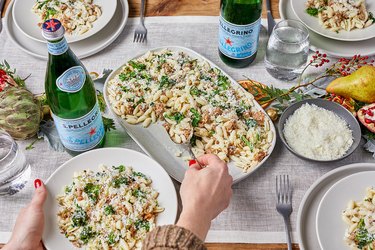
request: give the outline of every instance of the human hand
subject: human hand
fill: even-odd
[[[213,219],[225,209],[228,207],[232,194],[232,189],[231,187],[233,179],[229,174],[227,164],[214,154],[207,154],[198,158],[199,164],[206,167],[201,169],[197,163],[192,164],[188,170],[186,171],[184,179],[181,185],[180,192],[183,208],[177,225],[185,228],[196,234],[200,239],[204,240],[210,227],[212,219]]]
[[[34,181],[34,185],[36,189],[33,197],[30,203],[24,208],[20,212],[17,218],[12,234],[10,241],[4,246],[4,250],[12,249],[23,250],[29,249],[36,250],[44,250],[43,245],[41,240],[44,226],[44,216],[43,205],[46,199],[47,195],[47,191],[43,183],[38,179]]]

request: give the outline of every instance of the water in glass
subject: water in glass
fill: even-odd
[[[275,78],[283,80],[292,80],[296,78],[301,74],[303,69],[307,62],[309,47],[308,32],[302,23],[294,20],[284,20],[276,25],[269,39],[266,52],[265,63],[267,71]]]
[[[4,131],[0,130],[0,195],[11,195],[16,193],[20,191],[25,185],[30,177],[31,170],[29,164],[27,164],[25,156],[19,148],[16,142],[12,138],[9,134]]]

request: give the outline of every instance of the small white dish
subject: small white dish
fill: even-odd
[[[339,58],[342,57],[351,57],[355,54],[359,54],[363,56],[370,56],[375,55],[375,38],[363,41],[355,42],[349,42],[334,40],[320,35],[310,30],[309,29],[310,49],[315,51],[319,50],[320,52],[325,53],[330,56]],[[293,11],[291,4],[291,0],[280,0],[279,5],[279,12],[282,19],[291,19],[298,20],[298,18]]]
[[[309,15],[306,11],[306,0],[291,0],[292,9],[299,20],[305,24],[308,28],[317,33],[328,38],[329,38],[341,41],[361,41],[370,39],[375,37],[375,24],[363,29],[355,29],[351,31],[346,31],[342,30],[337,33],[328,29],[323,28],[319,23],[319,18]],[[370,12],[375,13],[375,1],[366,1],[367,10]]]
[[[81,41],[70,44],[70,47],[80,60],[81,59],[90,56],[104,49],[108,46],[120,35],[124,28],[128,19],[129,9],[128,0],[118,0],[116,11],[114,16],[105,28],[100,31],[94,36]],[[15,25],[13,21],[12,9],[9,9],[4,19],[4,27],[12,41],[23,51],[35,57],[42,59],[47,59],[48,53],[46,44],[32,40],[21,32]],[[9,8],[13,8],[13,1],[9,7]]]
[[[86,152],[73,158],[62,165],[55,171],[45,183],[48,191],[47,199],[44,206],[45,216],[45,224],[43,236],[43,242],[47,249],[56,250],[77,249],[72,244],[59,230],[57,220],[58,204],[55,197],[63,192],[63,187],[71,183],[74,172],[89,169],[96,171],[99,164],[104,164],[108,166],[115,166],[119,165],[132,166],[134,170],[141,172],[152,179],[152,187],[159,192],[158,201],[161,207],[166,209],[156,217],[156,225],[161,225],[174,224],[176,219],[178,205],[176,192],[172,181],[164,169],[155,161],[143,154],[132,150],[121,148],[104,148]]]
[[[18,29],[22,31],[26,36],[36,41],[46,43],[46,41],[42,35],[42,31],[38,24],[40,20],[38,15],[32,12],[32,8],[36,1],[37,0],[15,0],[12,11],[13,18],[14,22]],[[81,35],[72,35],[66,34],[65,37],[68,43],[77,42],[90,37],[97,33],[102,29],[110,22],[114,15],[116,10],[117,4],[117,0],[95,0],[94,3],[100,6],[102,11],[102,15],[93,23],[93,27],[88,31]]]
[[[306,192],[299,206],[297,218],[297,233],[299,241],[299,246],[301,250],[315,250],[320,249],[316,231],[316,218],[318,207],[323,196],[336,182],[350,175],[365,171],[375,171],[375,163],[356,163],[337,168],[325,174],[313,183],[309,189]],[[362,159],[360,155],[358,159]],[[366,155],[366,152],[362,153]]]
[[[344,238],[345,232],[347,225],[342,219],[341,213],[347,208],[347,205],[351,200],[356,201],[361,201],[365,196],[367,187],[375,187],[375,171],[366,171],[364,172],[356,173],[348,176],[338,181],[326,192],[321,201],[318,208],[316,218],[316,230],[320,246],[322,250],[341,249],[352,249],[345,243]]]

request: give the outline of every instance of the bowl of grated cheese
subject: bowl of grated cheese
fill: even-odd
[[[359,123],[356,119],[349,111],[339,104],[323,99],[308,99],[293,104],[285,110],[280,118],[278,126],[279,135],[287,148],[295,155],[303,159],[321,162],[327,162],[340,160],[350,155],[359,145],[361,138],[361,131]]]

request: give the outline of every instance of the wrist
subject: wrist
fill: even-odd
[[[205,240],[206,236],[211,225],[211,219],[208,218],[208,216],[198,216],[198,214],[194,213],[190,213],[183,210],[178,221],[176,225],[184,228],[190,231],[196,235],[197,237],[203,241]]]

